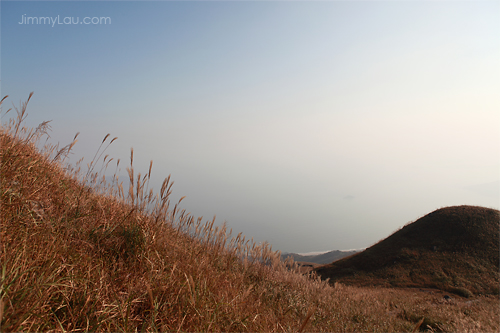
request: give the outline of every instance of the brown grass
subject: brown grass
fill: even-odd
[[[1,126],[0,141],[0,227],[1,245],[0,327],[2,332],[17,331],[110,331],[114,332],[147,331],[366,331],[374,332],[411,331],[424,319],[417,329],[482,332],[499,330],[497,298],[477,297],[470,303],[458,297],[452,302],[444,302],[442,297],[417,291],[349,287],[339,284],[331,285],[312,275],[303,275],[287,268],[268,244],[257,245],[240,234],[235,237],[224,226],[215,226],[215,220],[204,222],[189,215],[180,206],[180,201],[172,205],[169,199],[173,185],[168,176],[156,194],[150,187],[152,163],[146,174],[142,175],[133,169],[133,151],[128,169],[130,184],[126,191],[118,181],[118,174],[108,184],[103,175],[113,160],[103,153],[113,140],[107,134],[85,172],[81,170],[81,161],[75,166],[64,165],[76,141],[62,148],[42,142],[49,127],[46,122],[36,129],[24,128],[27,102],[16,108],[17,115]]]

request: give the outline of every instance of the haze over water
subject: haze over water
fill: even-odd
[[[133,146],[136,171],[147,172],[149,161],[153,159],[153,188],[160,189],[162,179],[170,174],[174,182],[172,202],[186,195],[182,207],[199,216],[227,223],[236,235],[240,231],[258,242],[269,241],[275,250],[302,252],[366,248],[405,224],[438,208],[453,205],[477,205],[499,209],[500,193],[500,1],[453,2],[401,1],[343,2],[1,2],[1,94],[17,105],[35,91],[29,105],[27,123],[34,127],[44,120],[51,120],[53,142],[69,143],[77,132],[81,132],[72,162],[85,155],[89,163],[106,133],[120,137],[106,152],[121,161],[122,177]],[[51,17],[45,24],[28,18]]]

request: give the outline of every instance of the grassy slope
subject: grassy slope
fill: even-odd
[[[406,226],[381,242],[356,255],[316,269],[319,274],[326,278],[345,283],[361,285],[380,285],[406,287],[433,287],[467,296],[473,294],[488,294],[499,295],[499,230],[500,212],[493,209],[470,206],[456,206],[437,210]]]
[[[224,228],[215,228],[213,224],[195,220],[168,200],[171,184],[167,178],[157,196],[148,190],[150,171],[144,176],[135,174],[131,163],[129,170],[132,185],[127,193],[120,185],[111,187],[101,181],[96,160],[92,161],[86,174],[81,175],[77,166],[72,169],[63,168],[64,160],[73,145],[58,150],[53,147],[36,148],[43,136],[46,124],[33,131],[21,127],[27,109],[23,103],[16,118],[0,128],[0,270],[0,331],[46,331],[50,330],[111,331],[352,331],[410,331],[422,320],[420,327],[452,331],[491,331],[499,329],[497,300],[483,297],[470,304],[459,299],[452,303],[446,303],[432,295],[403,291],[349,287],[338,284],[330,286],[324,282],[289,271],[267,246],[259,246],[244,240],[243,236],[229,237]],[[269,264],[263,265],[247,258],[257,258]]]

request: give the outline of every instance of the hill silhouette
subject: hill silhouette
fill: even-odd
[[[498,210],[474,206],[454,206],[439,209],[407,225],[387,238],[357,254],[314,269],[323,279],[330,278],[331,283],[336,281],[353,285],[376,285],[400,287],[418,287],[437,288],[468,297],[474,294],[499,294],[499,228],[500,214]]]

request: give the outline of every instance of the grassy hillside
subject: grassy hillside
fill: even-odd
[[[106,147],[114,140],[106,135],[93,160],[82,171],[79,165],[68,167],[65,162],[75,142],[61,149],[44,143],[48,123],[43,123],[36,129],[23,128],[27,102],[17,109],[0,113],[3,119],[14,113],[14,117],[2,125],[0,133],[0,270],[0,328],[1,332],[24,331],[101,331],[120,332],[143,331],[266,331],[270,332],[311,331],[343,331],[396,332],[428,329],[446,331],[498,331],[498,299],[484,296],[474,298],[474,302],[460,298],[445,302],[441,296],[417,291],[351,287],[340,284],[330,285],[314,276],[303,275],[288,269],[267,245],[256,245],[240,234],[233,238],[223,227],[215,227],[214,221],[204,222],[191,216],[168,200],[173,185],[169,177],[159,187],[158,194],[150,189],[151,166],[144,175],[133,169],[133,152],[128,169],[130,181],[128,188],[117,183],[118,175],[108,184],[103,177],[107,167],[114,168],[115,162],[105,154]]]
[[[499,295],[499,243],[500,211],[483,207],[465,206],[457,206],[439,209],[406,226],[389,237],[360,253],[351,257],[317,268],[316,272],[325,278],[350,284],[363,285],[377,285],[407,287],[428,287],[437,288],[465,296],[476,294],[488,294]]]

